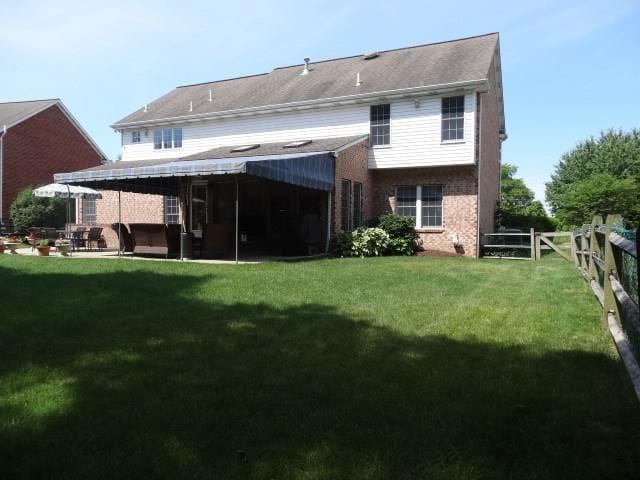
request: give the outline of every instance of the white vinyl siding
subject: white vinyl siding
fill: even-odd
[[[170,127],[182,127],[182,148],[179,155],[187,155],[222,146],[235,146],[259,143],[282,142],[304,139],[312,139],[366,135],[370,133],[370,104],[328,107],[303,111],[266,114],[179,124]],[[449,144],[441,144],[441,97],[422,97],[418,100],[408,99],[390,102],[390,112],[392,137],[390,144],[369,149],[369,168],[388,168],[474,164],[475,94],[467,94],[465,98],[465,141]],[[124,136],[122,160],[137,160],[171,158],[177,156],[174,149],[154,149],[154,129],[141,129],[141,143],[132,144],[129,135]]]

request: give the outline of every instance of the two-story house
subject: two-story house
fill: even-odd
[[[115,123],[112,127],[122,134],[122,161],[93,169],[60,176],[56,180],[107,189],[159,195],[140,203],[133,196],[126,209],[152,209],[157,223],[181,222],[197,235],[212,228],[231,242],[235,231],[246,250],[297,252],[305,242],[324,245],[333,233],[352,230],[370,218],[388,212],[413,217],[426,250],[478,255],[480,234],[494,229],[494,212],[499,196],[501,141],[506,140],[498,33],[475,37],[316,62],[306,59],[304,64],[278,68],[264,74],[178,87]],[[110,197],[106,196],[104,210],[114,212]]]

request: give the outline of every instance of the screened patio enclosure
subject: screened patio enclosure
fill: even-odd
[[[243,256],[294,256],[325,252],[328,248],[331,219],[331,193],[334,187],[334,155],[331,151],[309,152],[217,158],[210,151],[180,159],[115,162],[76,172],[56,174],[54,178],[60,183],[85,186],[96,189],[153,194],[178,197],[182,229],[183,234],[192,234],[194,254],[217,258],[237,258]]]

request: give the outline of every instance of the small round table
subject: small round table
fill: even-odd
[[[5,242],[6,247],[8,248],[11,254],[18,254],[18,252],[16,250],[17,248],[20,244],[20,242]]]

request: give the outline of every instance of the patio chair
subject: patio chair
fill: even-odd
[[[112,230],[117,234],[115,235],[120,235],[119,241],[120,251],[121,253],[132,252],[134,251],[134,241],[132,236],[127,226],[123,223],[119,224],[117,222],[111,225]],[[117,227],[120,226],[120,229]]]
[[[71,234],[71,245],[73,250],[77,250],[81,248],[86,248],[87,244],[86,239],[87,230],[86,227],[77,227]]]
[[[97,250],[101,248],[102,233],[103,227],[91,227],[88,232],[87,237],[87,248],[91,251],[94,244]]]
[[[167,239],[167,229],[165,224],[133,224],[129,224],[134,242],[134,254],[149,255],[162,255],[168,258],[169,251]]]

